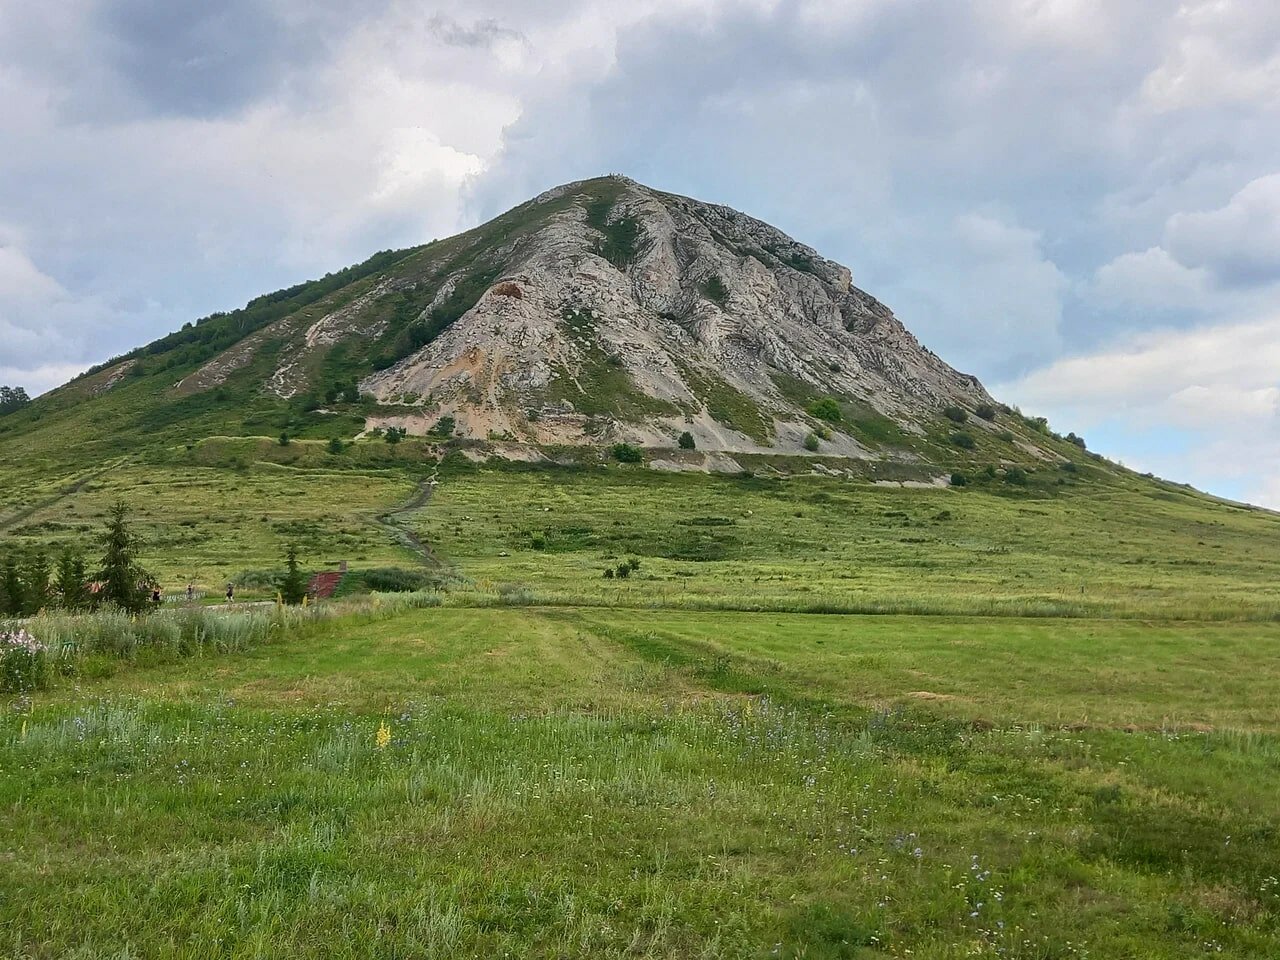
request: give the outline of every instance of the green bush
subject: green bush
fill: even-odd
[[[975,408],[975,414],[982,419],[991,422],[995,422],[997,415],[997,410],[993,405],[987,404],[981,404]]]
[[[456,428],[456,419],[448,414],[439,418],[431,428],[429,432],[432,436],[447,438],[453,436]],[[530,421],[535,418],[531,414]]]
[[[1023,469],[1016,466],[1011,466],[1006,469],[1004,477],[1005,482],[1014,485],[1025,486],[1028,480],[1028,473]]]
[[[611,449],[613,457],[620,462],[625,463],[639,463],[643,461],[643,456],[641,450],[634,446],[626,443],[616,443]]]
[[[678,440],[678,444],[681,449],[686,449],[691,450],[695,448],[696,444],[693,435],[688,431],[684,431],[680,436]]]
[[[950,476],[950,485],[957,487],[962,487],[967,485],[969,481],[966,474],[959,472],[953,472]]]
[[[407,434],[406,428],[400,427],[388,427],[385,432],[384,436],[384,440],[387,444],[396,445],[404,439]]]
[[[816,452],[819,448],[819,438],[816,433],[810,432],[805,438],[803,442],[804,448],[812,452]]]
[[[1069,432],[1065,438],[1067,441],[1077,446],[1081,449],[1086,449],[1085,439],[1077,435],[1073,432]]]
[[[278,444],[283,447],[290,445],[291,440],[287,433],[282,432],[278,439]]]
[[[383,567],[361,571],[359,575],[366,586],[373,592],[396,592],[403,593],[421,590],[430,585],[428,577],[420,571],[394,567]]]
[[[843,415],[838,403],[831,397],[822,397],[808,404],[807,411],[811,416],[828,421],[837,422],[841,420]]]
[[[962,449],[971,450],[976,446],[976,442],[970,434],[962,432],[951,433],[950,440],[953,445]]]
[[[344,449],[343,441],[337,437],[333,437],[328,441],[327,448],[328,453],[336,455],[342,453]]]
[[[950,420],[956,423],[963,423],[967,421],[968,417],[967,412],[958,406],[952,405],[947,407],[943,410],[943,414]]]
[[[634,217],[626,216],[600,227],[605,237],[598,248],[598,254],[619,269],[624,269],[632,260],[637,252],[640,233],[640,223]]]
[[[717,304],[723,306],[728,298],[728,289],[724,283],[718,275],[712,275],[703,285],[703,292],[706,297]]]

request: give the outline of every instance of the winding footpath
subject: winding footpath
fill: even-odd
[[[401,518],[428,505],[438,483],[438,472],[434,470],[430,477],[423,481],[415,495],[405,504],[395,510],[376,516],[374,521],[377,525],[391,533],[394,538],[405,547],[418,556],[424,566],[436,569],[444,569],[445,565],[434,551],[413,529],[403,522]]]

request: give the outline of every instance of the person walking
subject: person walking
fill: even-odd
[[[226,590],[226,603],[234,603],[234,583],[228,582]]]
[[[187,602],[190,603],[194,601],[195,588],[193,583],[189,583],[186,589]]]

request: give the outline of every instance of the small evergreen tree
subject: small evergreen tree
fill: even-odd
[[[43,551],[37,551],[30,557],[26,566],[23,588],[23,614],[34,615],[46,606],[50,598],[50,570],[47,557]]]
[[[147,584],[153,579],[140,565],[137,555],[142,543],[130,527],[127,507],[123,501],[118,501],[110,508],[106,528],[102,536],[103,557],[97,579],[103,583],[97,599],[100,604],[112,604],[132,613],[146,609],[148,602]]]
[[[291,605],[300,605],[305,598],[307,587],[307,579],[300,567],[298,560],[298,551],[295,544],[290,544],[287,549],[285,562],[286,572],[280,583],[280,593],[284,602]]]
[[[696,445],[694,436],[688,431],[684,431],[680,436],[678,440],[678,444],[681,449],[694,449]]]
[[[328,453],[336,455],[342,453],[344,448],[343,441],[337,437],[332,437],[328,442],[327,447]]]
[[[288,432],[282,432],[278,439],[278,444],[283,447],[290,445],[291,439],[287,433]]]
[[[20,577],[17,564],[13,557],[9,556],[5,560],[0,575],[0,610],[7,616],[20,616],[23,609],[23,587]]]
[[[54,591],[58,601],[63,608],[73,610],[82,608],[87,605],[88,598],[83,557],[69,547],[61,554],[57,565]]]

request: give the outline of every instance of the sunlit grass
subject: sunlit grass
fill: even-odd
[[[0,912],[12,956],[250,956],[845,957],[1099,957],[1270,956],[1280,942],[1275,789],[1280,756],[1272,714],[1264,705],[1244,733],[1246,703],[1277,701],[1274,658],[1218,709],[1191,665],[1215,647],[1224,677],[1250,663],[1249,647],[1274,641],[1268,625],[1142,627],[1101,623],[1057,639],[1043,622],[646,613],[430,609],[371,620],[331,620],[233,656],[124,669],[104,680],[66,684],[0,721],[0,848],[10,853],[0,877]],[[1082,725],[1043,722],[1084,712],[1085,666],[1121,644],[1132,654],[1114,662],[1106,707]],[[1149,696],[1161,676],[1160,696],[1184,715],[1232,726],[1159,722]],[[1076,678],[1039,706],[1033,692],[1052,674]],[[955,692],[952,702],[911,696],[925,681]],[[1016,652],[1028,685],[1015,685],[1007,658]],[[1003,644],[995,626],[1018,634]]]

